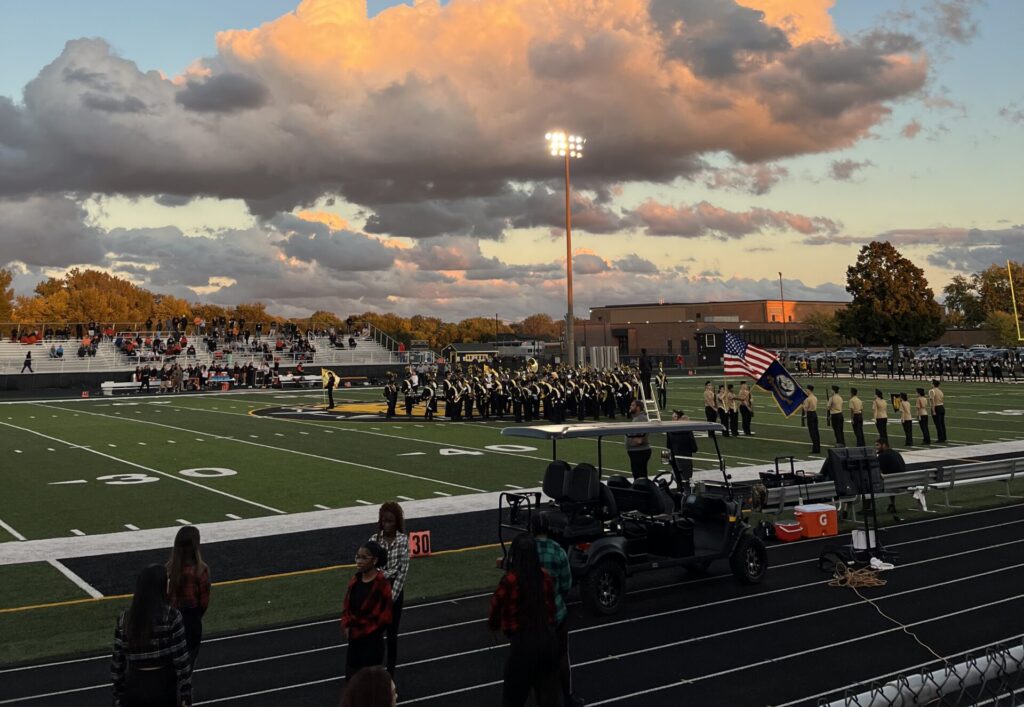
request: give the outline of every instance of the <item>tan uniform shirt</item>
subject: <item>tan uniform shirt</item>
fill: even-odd
[[[752,408],[751,391],[746,388],[741,388],[739,392],[739,401],[741,406],[749,409]]]
[[[944,393],[939,387],[934,387],[928,391],[928,395],[930,403],[930,408],[933,414],[936,406],[944,406]]]
[[[706,407],[716,408],[716,403],[714,391],[710,388],[706,388],[703,396],[705,408]]]
[[[727,390],[724,396],[724,400],[726,404],[726,409],[732,412],[736,412],[738,410],[737,406],[736,397],[732,392]]]
[[[829,415],[842,413],[843,403],[842,397],[838,394],[834,394],[829,401],[828,411]]]
[[[911,413],[911,408],[909,402],[905,400],[901,400],[900,405],[900,417],[901,421],[910,421],[913,419]]]
[[[878,398],[874,398],[872,403],[873,415],[873,419],[877,420],[882,419],[887,419],[888,415],[887,414],[888,405],[884,399]]]
[[[849,407],[851,415],[857,415],[855,414],[863,415],[864,405],[860,398],[856,395],[850,397],[849,403]]]
[[[928,399],[924,396],[918,396],[916,403],[917,413],[918,417],[927,416],[929,413],[929,406]]]
[[[806,412],[816,412],[817,408],[818,400],[816,396],[812,393],[808,393],[807,397],[803,403],[802,409]]]

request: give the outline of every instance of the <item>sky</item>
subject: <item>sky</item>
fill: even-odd
[[[1006,0],[448,0],[233,0],[138,3],[127,0],[37,0],[5,5],[0,34],[0,266],[12,269],[19,295],[72,267],[102,268],[158,292],[227,305],[260,300],[276,313],[295,317],[320,309],[346,314],[373,310],[444,317],[495,316],[511,321],[541,311],[560,318],[565,312],[564,164],[546,152],[544,133],[557,129],[587,137],[582,159],[571,160],[575,314],[606,304],[775,297],[781,271],[787,299],[845,299],[846,272],[864,243],[886,239],[922,268],[937,295],[950,278],[1024,256],[1020,158],[1024,147],[1024,86],[1019,79],[1024,3]]]

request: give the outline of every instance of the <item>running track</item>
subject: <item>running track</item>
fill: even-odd
[[[815,705],[819,697],[865,680],[935,662],[933,655],[849,589],[827,587],[828,577],[816,568],[816,559],[830,539],[770,546],[771,569],[761,586],[743,587],[726,573],[694,578],[676,570],[634,577],[626,608],[615,617],[598,620],[584,615],[578,604],[571,607],[573,673],[577,691],[591,705],[655,706],[696,705]],[[949,655],[1024,634],[1024,503],[1003,508],[903,524],[882,531],[885,544],[901,553],[895,570],[883,574],[887,586],[863,591],[888,615],[905,624],[941,655]],[[205,640],[195,678],[197,705],[336,705],[339,697],[344,653],[335,619]],[[500,678],[506,648],[485,629],[486,594],[407,607],[403,618],[398,675],[400,703],[436,707],[500,705]],[[85,706],[110,704],[105,655],[73,661],[0,670],[0,704]]]

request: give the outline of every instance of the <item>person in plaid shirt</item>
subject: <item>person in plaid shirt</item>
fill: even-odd
[[[381,545],[387,554],[387,563],[383,570],[384,577],[390,581],[393,601],[392,610],[392,621],[385,629],[387,656],[386,666],[390,675],[394,678],[397,659],[397,645],[400,622],[404,600],[404,587],[408,573],[410,560],[409,538],[405,531],[403,510],[397,502],[386,502],[380,507],[378,519],[378,531],[369,539]]]
[[[369,541],[358,549],[355,559],[357,572],[348,585],[341,620],[343,636],[348,640],[346,664],[346,681],[362,668],[375,665],[382,665],[384,661],[384,628],[392,622],[392,601],[391,584],[378,568],[387,565],[387,555],[381,546],[373,541]]]
[[[572,578],[567,554],[560,545],[549,537],[550,527],[550,516],[546,513],[539,513],[533,517],[532,528],[537,548],[539,561],[544,570],[552,577],[556,610],[556,636],[558,647],[558,673],[563,699],[563,707],[583,707],[584,701],[573,694],[572,688],[568,641],[569,635],[566,599],[572,585]]]
[[[183,620],[180,612],[167,603],[167,575],[164,566],[154,564],[145,568],[138,577],[131,606],[120,614],[116,625],[110,672],[113,685],[113,707],[131,707],[135,705],[150,705],[172,707],[188,706],[192,703],[191,670]]]
[[[535,541],[530,535],[523,533],[513,540],[506,572],[492,596],[488,624],[492,630],[502,630],[509,639],[510,649],[504,672],[502,707],[523,707],[532,689],[539,707],[555,707],[559,704],[558,653],[554,629],[556,618],[554,583],[552,578],[541,566]]]
[[[184,526],[177,531],[171,557],[166,566],[169,578],[168,591],[170,604],[181,612],[185,627],[187,644],[190,656],[190,663],[193,668],[198,654],[202,635],[202,619],[209,605],[211,584],[209,568],[203,560],[200,550],[200,531],[194,526]]]

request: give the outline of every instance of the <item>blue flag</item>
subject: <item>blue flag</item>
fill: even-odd
[[[778,406],[785,416],[789,417],[800,410],[803,403],[807,398],[807,394],[786,370],[778,360],[773,360],[757,381],[757,385],[764,390],[771,392]]]

